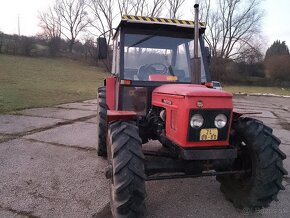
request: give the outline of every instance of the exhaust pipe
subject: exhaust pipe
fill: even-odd
[[[198,58],[198,46],[199,30],[199,25],[198,21],[199,13],[199,4],[195,4],[194,7],[195,14],[194,27],[194,32],[195,30],[194,35],[194,58]]]
[[[193,60],[192,79],[192,83],[195,84],[200,84],[201,82],[201,62],[200,58],[198,54],[199,40],[199,4],[195,4],[194,7],[195,11],[194,30],[194,56]]]

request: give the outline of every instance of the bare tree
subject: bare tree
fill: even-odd
[[[106,36],[107,40],[107,43],[110,44],[111,39],[113,35],[113,19],[115,18],[116,14],[114,14],[114,8],[113,8],[115,1],[113,0],[91,0],[89,5],[88,5],[93,15],[93,19],[91,19],[91,26],[95,28],[97,30],[97,34],[94,35],[102,35]],[[119,6],[120,10],[125,10],[121,2]]]
[[[41,37],[48,41],[51,56],[55,56],[59,50],[61,34],[61,19],[55,7],[53,8],[50,7],[47,12],[40,12],[39,15],[40,24],[38,25],[41,27],[42,31],[40,34]]]
[[[86,28],[90,23],[88,17],[86,0],[57,0],[56,3],[56,8],[57,12],[61,19],[62,35],[64,35],[69,41],[69,50],[71,54],[74,45],[79,34],[80,33],[86,29]]]
[[[241,53],[246,54],[247,52],[252,54],[255,39],[259,36],[261,21],[263,16],[263,12],[260,8],[261,0],[247,0],[243,1],[239,0],[218,0],[217,4],[213,6],[211,0],[205,0],[203,9],[201,7],[201,14],[204,20],[207,24],[207,40],[212,50],[212,55],[216,57],[229,58],[236,59]]]
[[[108,40],[108,44],[110,44],[113,34],[113,23],[116,18],[120,18],[121,15],[128,14],[143,16],[158,16],[162,11],[162,7],[166,0],[154,0],[149,2],[146,0],[90,0],[90,4],[87,5],[91,10],[93,16],[91,24],[97,32],[98,33],[94,35],[105,35]]]
[[[197,0],[198,5],[199,3],[200,8],[199,13],[200,21],[208,21],[210,13],[211,5],[211,0],[204,0],[206,1],[202,1],[201,5],[199,0],[198,2]],[[193,7],[192,9],[192,13],[194,16],[194,12],[195,10]]]
[[[85,60],[88,62],[93,64],[94,63],[97,61],[97,55],[96,51],[95,40],[92,38],[88,36],[85,39],[84,48],[84,52]]]
[[[132,10],[132,6],[131,1],[127,0],[117,0],[119,12],[120,12],[120,15],[124,15],[124,14],[128,15],[130,14]]]
[[[241,40],[242,42],[243,43],[238,43],[234,51],[234,56],[229,57],[237,62],[243,62],[248,64],[252,64],[262,62],[263,60],[263,54],[264,45],[266,44],[262,37],[263,36],[259,36],[260,39],[255,38],[254,40],[246,41]]]
[[[180,9],[183,4],[184,4],[185,0],[166,0],[168,1],[168,5],[169,17],[173,19],[177,19],[181,16],[179,12],[180,12]]]
[[[40,24],[39,25],[42,29],[42,34],[48,39],[59,38],[61,35],[61,21],[60,17],[56,12],[55,8],[52,8],[50,7],[47,12],[40,12],[39,15]]]
[[[132,9],[129,11],[133,11],[134,16],[135,15],[142,16],[147,16],[156,17],[160,15],[162,11],[162,7],[166,2],[166,0],[154,0],[150,1],[142,0],[131,0],[130,3]]]
[[[152,4],[149,4],[148,7],[149,16],[153,17],[157,17],[161,15],[162,11],[162,7],[163,7],[166,1],[167,0],[153,0]]]
[[[146,8],[147,2],[146,0],[131,0],[131,2],[130,3],[133,9],[133,14],[136,15],[142,16],[146,16],[147,14]]]

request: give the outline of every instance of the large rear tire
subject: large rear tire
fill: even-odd
[[[106,143],[107,133],[107,113],[108,107],[106,103],[106,87],[102,87],[98,88],[98,100],[97,119],[97,129],[98,133],[97,152],[99,156],[107,157],[107,147]]]
[[[111,210],[114,217],[143,217],[145,209],[145,181],[144,158],[142,150],[142,142],[139,136],[139,132],[135,122],[129,121],[117,121],[109,125],[108,134],[108,156],[109,166],[111,169]]]
[[[272,129],[264,125],[260,122],[254,119],[248,118],[241,118],[233,123],[232,132],[230,141],[232,145],[236,145],[239,150],[237,159],[231,168],[235,170],[252,170],[249,173],[240,175],[227,175],[217,176],[217,180],[221,183],[221,190],[225,195],[227,199],[233,202],[234,206],[240,208],[257,209],[268,206],[272,201],[276,199],[279,191],[285,189],[282,184],[282,177],[288,173],[283,167],[282,160],[286,158],[286,156],[279,148],[280,140],[272,135]]]

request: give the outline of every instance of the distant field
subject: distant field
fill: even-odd
[[[290,96],[290,87],[269,87],[251,86],[226,86],[225,85],[224,90],[234,93],[270,93],[280,95],[286,95]]]
[[[76,61],[65,59],[34,58],[0,55],[0,113],[27,108],[36,107],[44,107],[58,104],[96,98],[96,94],[97,86],[101,85],[102,82],[106,75],[103,73],[103,69],[85,65]]]

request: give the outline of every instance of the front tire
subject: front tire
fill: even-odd
[[[230,141],[232,145],[238,146],[238,157],[232,168],[234,170],[252,170],[249,173],[241,175],[227,175],[217,176],[217,180],[221,183],[221,190],[225,195],[227,199],[233,202],[234,206],[240,208],[257,209],[268,206],[272,201],[276,199],[279,191],[285,189],[282,184],[282,177],[288,173],[283,167],[282,160],[286,158],[286,156],[279,148],[280,140],[272,134],[272,129],[264,125],[260,122],[254,119],[248,118],[240,118],[234,122]]]
[[[145,181],[144,158],[142,150],[142,142],[139,136],[139,132],[135,122],[129,121],[117,121],[109,125],[108,134],[108,156],[109,166],[111,170],[111,210],[114,217],[144,217],[145,206],[144,202],[145,198]]]

